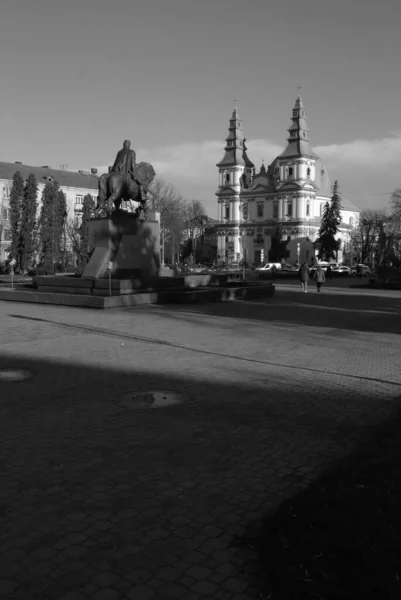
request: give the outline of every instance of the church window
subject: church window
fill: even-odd
[[[323,176],[325,172],[323,168],[321,170],[321,175]]]
[[[288,172],[289,177],[292,177],[293,175],[293,167],[289,167]]]
[[[308,201],[306,204],[306,216],[310,216],[310,204]]]
[[[310,177],[311,175],[311,170],[308,166],[307,171],[307,177]]]
[[[257,208],[257,216],[259,217],[263,217],[264,208],[264,204],[262,203],[258,203]]]
[[[226,175],[226,182],[229,183],[230,181],[230,175],[228,172]]]
[[[273,218],[278,218],[278,201],[274,201],[273,204]]]
[[[292,215],[293,208],[293,204],[291,200],[288,200],[287,203],[287,212],[286,216],[287,216],[291,217]]]
[[[228,219],[229,219],[230,215],[230,208],[229,206],[225,206],[225,218]]]

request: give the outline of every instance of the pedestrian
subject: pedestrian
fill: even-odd
[[[272,276],[273,282],[276,278],[277,268],[275,264],[273,264],[272,269]]]
[[[321,266],[319,265],[317,268],[314,278],[316,280],[317,288],[317,292],[320,292],[321,290],[322,285],[325,281],[325,274]]]
[[[307,293],[307,287],[310,274],[310,271],[308,266],[306,262],[304,262],[301,266],[299,270],[299,274],[301,285],[301,287],[304,293]]]
[[[332,280],[332,270],[330,265],[329,264],[326,270],[326,278]]]

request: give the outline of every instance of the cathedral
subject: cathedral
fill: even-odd
[[[216,193],[218,200],[217,251],[219,262],[232,263],[244,259],[250,264],[269,262],[269,251],[279,228],[282,242],[286,242],[286,263],[305,262],[312,264],[316,259],[317,251],[313,243],[317,238],[325,203],[331,199],[331,185],[326,166],[310,146],[309,135],[306,113],[302,99],[299,95],[292,111],[291,124],[288,130],[287,145],[281,154],[266,168],[263,163],[257,174],[254,165],[248,157],[242,122],[235,107],[230,122],[224,157],[217,165],[219,172],[219,186]],[[359,209],[346,199],[342,198],[341,225],[338,233],[339,251],[338,261],[343,260],[349,240],[349,233],[359,215]]]

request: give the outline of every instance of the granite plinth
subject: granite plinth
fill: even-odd
[[[91,219],[89,226],[89,245],[90,259],[84,270],[82,278],[99,279],[108,277],[108,263],[112,262],[113,266],[111,273],[112,278],[127,278],[132,277],[145,279],[157,275],[159,270],[160,242],[160,229],[158,221],[140,220],[136,215],[122,211],[115,211],[108,217]]]

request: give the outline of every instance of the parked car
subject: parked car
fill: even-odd
[[[369,266],[362,264],[358,264],[360,265],[353,266],[352,269],[350,269],[352,276],[357,276],[357,270],[358,266],[360,270],[360,274],[363,276],[370,276],[372,273],[371,268],[370,270]]]
[[[351,273],[351,269],[349,266],[345,265],[340,265],[337,269],[333,270],[333,272],[342,273],[350,275]]]
[[[299,271],[300,267],[299,266],[297,267],[292,265],[288,263],[285,263],[281,265],[281,270],[287,272],[295,272]]]
[[[325,272],[330,263],[329,262],[321,261],[323,262],[319,262],[317,265],[313,265],[310,269],[311,273],[312,272],[316,271],[317,267],[318,266],[322,267],[322,268]]]
[[[282,266],[281,263],[266,263],[264,266],[258,267],[254,270],[258,272],[271,271],[273,267],[273,265],[275,265],[277,269],[281,269]]]

